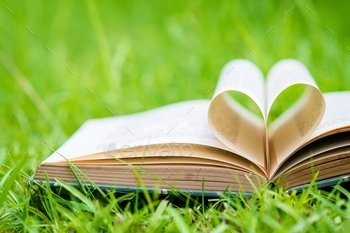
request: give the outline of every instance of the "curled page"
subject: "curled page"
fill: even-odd
[[[229,96],[229,91],[235,91],[243,93],[252,99],[258,106],[265,119],[265,106],[264,81],[262,73],[256,65],[248,61],[240,59],[232,61],[225,66],[222,71],[211,103],[208,112],[208,121],[216,137],[227,146],[236,153],[249,160],[261,167],[265,167],[265,126],[264,121],[260,119],[241,106]]]
[[[295,60],[287,59],[277,63],[277,64],[272,67],[267,77],[267,114],[269,111],[273,103],[279,94],[288,88],[294,85],[306,85],[306,90],[302,97],[287,111],[274,122],[269,129],[268,133],[269,139],[269,156],[271,160],[271,172],[275,171],[280,164],[284,162],[294,151],[308,139],[318,126],[323,116],[325,109],[325,101],[322,94],[308,70],[303,64]]]

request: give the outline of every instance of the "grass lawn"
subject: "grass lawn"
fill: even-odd
[[[183,100],[210,98],[212,93],[205,94],[216,84],[221,67],[228,61],[235,58],[246,58],[258,64],[264,73],[277,61],[284,58],[297,58],[306,64],[322,91],[350,90],[350,1],[193,1],[189,2],[183,1],[21,1],[5,0],[0,2],[0,226],[0,232],[157,232],[259,232],[344,231],[350,228],[350,193],[340,186],[331,192],[324,192],[312,187],[300,194],[286,194],[284,190],[263,188],[256,191],[252,197],[223,198],[214,202],[204,203],[202,198],[195,200],[185,199],[178,205],[151,195],[142,196],[133,194],[103,198],[63,184],[72,198],[61,198],[47,187],[43,187],[39,210],[31,201],[31,189],[25,181],[51,152],[50,148],[58,148],[86,119],[117,115],[132,113]],[[273,108],[272,117],[276,117],[291,103],[293,95],[285,95]]]

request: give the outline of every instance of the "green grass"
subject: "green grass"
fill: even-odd
[[[47,147],[58,148],[86,119],[111,116],[110,108],[115,115],[132,113],[174,102],[191,99],[210,98],[213,92],[206,94],[216,83],[221,68],[228,61],[235,58],[246,58],[256,63],[265,74],[276,61],[289,57],[298,59],[306,64],[322,91],[350,90],[350,59],[349,2],[313,1],[252,1],[248,2],[228,1],[151,1],[116,2],[108,1],[5,1],[0,2],[0,213],[0,231],[49,232],[113,231],[220,232],[240,231],[249,232],[268,232],[333,231],[350,228],[348,192],[339,186],[337,192],[323,193],[313,187],[299,195],[293,194],[289,195],[278,189],[258,189],[251,198],[224,198],[205,207],[201,200],[185,202],[179,207],[153,196],[146,200],[134,194],[101,198],[90,195],[66,185],[71,198],[67,199],[57,196],[47,187],[42,188],[41,210],[30,204],[32,191],[25,181],[51,152]],[[278,116],[295,96],[285,94],[273,109],[272,116]]]

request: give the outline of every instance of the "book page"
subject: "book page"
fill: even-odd
[[[108,157],[108,151],[114,151],[120,149],[132,148],[144,145],[161,144],[163,143],[171,145],[184,143],[189,144],[198,144],[227,150],[231,150],[218,140],[212,132],[209,126],[206,118],[209,104],[209,100],[194,100],[173,104],[144,112],[125,116],[91,120],[87,121],[69,140],[54,153],[44,161],[44,163],[65,161],[65,158],[70,160],[92,154],[103,153]]]
[[[279,94],[289,87],[293,85],[300,84],[307,85],[315,88],[319,90],[318,87],[310,73],[303,63],[293,59],[285,59],[276,63],[270,70],[267,75],[266,86],[267,95],[266,99],[267,111],[268,113],[274,101],[275,101]]]
[[[219,95],[225,92],[230,91],[235,91],[240,92],[246,95],[252,99],[256,103],[262,114],[264,119],[266,115],[265,104],[265,86],[264,77],[260,69],[253,63],[247,60],[241,59],[236,59],[226,64],[223,68],[220,75],[213,97],[213,99]]]
[[[300,163],[288,170],[279,177],[274,179],[282,181],[281,185],[285,186],[286,184],[290,187],[303,184],[309,183],[313,177],[316,171],[318,172],[317,181],[333,177],[342,176],[346,176],[349,172],[350,150],[350,146],[345,146],[340,148],[325,152],[316,156],[311,159],[306,160]]]
[[[326,103],[326,107],[324,115],[321,121],[316,129],[307,141],[286,161],[282,165],[274,176],[278,176],[280,175],[293,166],[301,162],[326,151],[334,150],[334,149],[350,145],[350,135],[345,131],[350,131],[350,92],[346,91],[340,92],[323,93]]]
[[[265,109],[264,80],[261,71],[252,63],[242,59],[232,61],[225,66],[222,71],[215,91],[214,96],[209,108],[208,117],[208,121],[216,137],[236,153],[248,159],[261,167],[265,167],[265,128],[264,121],[260,119],[241,106],[229,96],[229,91],[236,91],[245,94],[256,102],[264,118],[265,118]]]
[[[255,173],[266,178],[265,172],[259,167],[250,161],[228,151],[208,146],[183,144],[175,144],[167,146],[163,144],[157,145],[141,146],[130,148],[125,148],[110,152],[109,156],[101,156],[101,153],[80,157],[75,160],[70,160],[76,164],[82,164],[86,163],[93,164],[108,164],[119,165],[127,163],[137,166],[142,166],[145,164],[181,164],[190,163],[195,164],[226,167],[231,168],[234,170],[240,170]]]
[[[306,90],[302,97],[288,110],[273,123],[269,129],[269,154],[271,161],[271,174],[299,147],[308,139],[318,126],[323,116],[325,109],[325,101],[323,96],[311,75],[305,66],[301,63],[295,60],[287,59],[275,64],[271,69],[267,77],[267,111],[269,111],[273,103],[279,94],[292,85],[306,85]]]
[[[318,157],[319,154],[324,153],[328,151],[333,151],[340,148],[350,146],[350,136],[347,132],[339,133],[323,137],[308,144],[297,151],[282,164],[273,176],[278,177],[279,176],[291,168],[302,162],[311,158]]]
[[[342,131],[350,130],[350,91],[342,91],[340,92],[336,92],[324,93],[324,97],[326,102],[326,108],[325,113],[320,123],[310,138],[311,141],[322,136],[326,134],[330,134]]]

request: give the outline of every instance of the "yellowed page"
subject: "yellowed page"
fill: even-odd
[[[323,116],[325,109],[325,101],[323,96],[311,75],[305,66],[301,63],[292,59],[286,59],[275,64],[271,69],[267,77],[267,111],[269,112],[274,101],[280,93],[289,87],[295,85],[305,85],[306,89],[305,93],[298,102],[294,105],[272,124],[268,131],[269,137],[269,155],[271,159],[271,166],[270,175],[299,147],[308,139],[318,126]]]
[[[218,140],[212,132],[209,126],[206,118],[209,104],[209,100],[194,100],[173,104],[144,112],[120,117],[114,117],[102,119],[89,120],[70,138],[54,153],[42,163],[66,161],[63,157],[70,160],[93,154],[102,153],[106,156],[110,156],[108,152],[117,150],[157,144],[166,144],[162,147],[170,148],[174,145],[191,144],[203,145],[227,150],[231,150]],[[174,151],[170,151],[170,157]]]
[[[264,81],[262,73],[256,65],[246,60],[239,59],[229,63],[223,68],[211,103],[210,104],[208,115],[208,122],[217,138],[236,153],[242,156],[256,164],[260,167],[265,167],[265,128],[264,121],[260,119],[242,107],[229,96],[229,91],[236,91],[245,94],[255,101],[265,119],[265,108]]]

